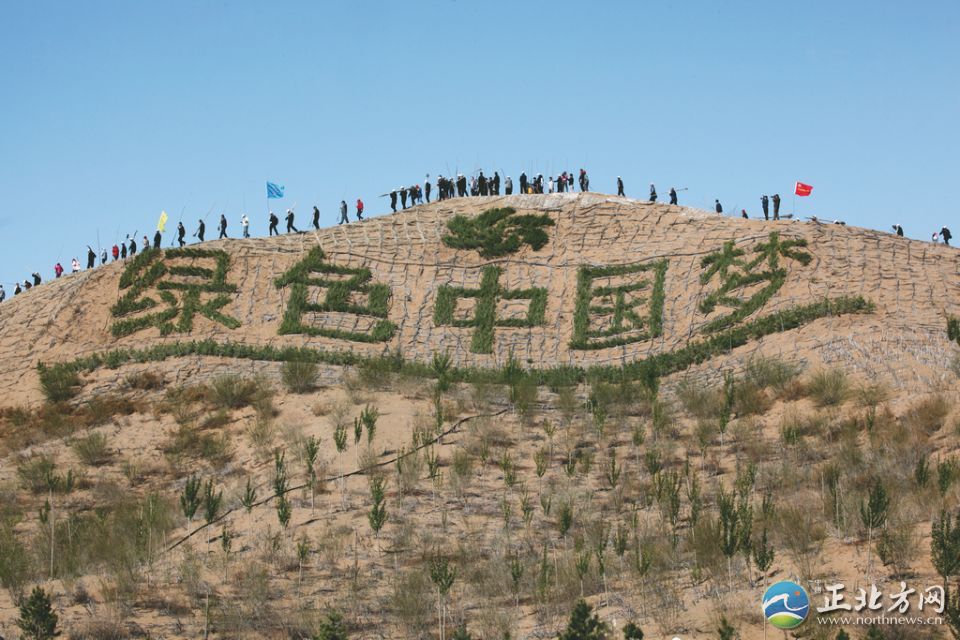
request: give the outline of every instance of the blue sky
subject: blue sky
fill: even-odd
[[[318,203],[324,224],[334,224],[339,200],[363,198],[371,215],[389,210],[381,193],[438,173],[498,169],[516,178],[521,170],[548,175],[586,167],[594,190],[614,192],[616,175],[623,175],[628,195],[643,197],[651,181],[665,194],[669,186],[688,187],[680,202],[709,209],[718,197],[729,213],[741,207],[758,216],[760,194],[780,192],[788,212],[796,179],[815,185],[814,196],[798,203],[798,212],[884,229],[900,221],[910,236],[926,239],[943,224],[958,226],[955,193],[960,142],[960,4],[954,1],[672,2],[501,2],[497,1],[339,2],[5,2],[0,30],[0,193],[0,232],[7,241],[0,255],[0,282],[22,279],[35,269],[49,278],[54,262],[84,256],[86,244],[107,246],[129,233],[152,231],[161,208],[192,230],[210,207],[209,228],[224,208],[236,235],[241,209],[248,210],[255,234],[266,233],[265,179],[285,184],[288,196],[274,208],[297,204],[299,226],[306,226],[309,208]]]

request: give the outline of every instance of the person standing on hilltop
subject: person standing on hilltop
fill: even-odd
[[[137,245],[135,239],[136,238],[130,238],[129,245],[129,255],[132,256],[136,254],[137,250]]]
[[[277,226],[279,222],[278,218],[273,211],[269,211],[269,222],[268,235],[271,236],[275,235],[279,235]]]
[[[178,224],[178,236],[177,240],[178,240],[179,247],[183,247],[185,244],[184,236],[185,238],[185,228],[181,220]],[[116,255],[114,255],[114,259],[116,259]],[[113,248],[116,249],[116,247]]]
[[[318,207],[315,205],[313,208],[313,218],[312,223],[315,229],[315,230],[319,230],[320,226],[319,223],[320,213]]]
[[[348,214],[348,208],[345,200],[342,200],[340,204],[340,219],[338,225],[346,223],[349,223]]]
[[[582,167],[579,174],[579,183],[581,192],[586,192],[588,185],[588,180],[586,172]]]
[[[199,242],[203,242],[205,233],[205,222],[200,218],[197,231],[195,232],[194,237],[197,237]]]
[[[527,176],[525,172],[521,172],[519,177],[520,191],[521,194],[527,194],[527,189],[528,181]]]
[[[625,197],[624,186],[623,179],[619,176],[617,176],[617,196]]]
[[[404,211],[407,207],[407,187],[400,187],[399,192],[401,203],[401,207]]]
[[[108,257],[107,251],[105,248],[101,251],[101,255],[100,257],[101,261],[101,265],[103,265],[107,263]]]
[[[34,286],[39,286],[43,280],[38,272],[34,272],[32,275],[34,282],[33,281]]]
[[[62,266],[59,262],[57,262],[54,267],[55,276],[56,278],[60,278],[63,274],[64,270]]]
[[[430,203],[431,199],[430,200],[431,192],[431,184],[429,174],[426,174],[425,178],[424,187],[426,199],[426,203]]]
[[[71,265],[72,273],[76,273],[80,272],[81,266],[79,260],[75,257],[71,260]]]
[[[364,203],[359,197],[356,202],[356,216],[358,221],[362,221],[363,219],[362,215],[364,210]]]
[[[127,246],[125,242],[121,242],[120,245],[120,256],[122,260],[125,260],[127,256]]]
[[[678,198],[676,189],[673,187],[670,188],[669,195],[670,200],[669,204],[674,205],[678,205]]]
[[[249,238],[249,219],[246,213],[241,214],[241,225],[243,238]]]
[[[220,217],[219,230],[219,239],[227,238],[227,220],[223,212]]]
[[[761,205],[763,214],[765,220],[769,220],[769,200],[766,194],[761,196]]]
[[[23,292],[22,291],[19,281],[15,283],[14,296],[18,295]]]
[[[748,217],[747,213],[745,209],[742,209],[741,213],[741,217],[744,219],[748,219]]]
[[[153,242],[153,248],[157,250],[161,249],[162,238],[162,234],[159,229],[155,231]]]
[[[773,220],[780,220],[779,214],[780,204],[781,200],[779,194],[774,194],[772,198],[773,204],[774,213]]]
[[[393,213],[396,213],[397,209],[396,207],[397,203],[397,195],[398,189],[394,189],[389,193],[390,199],[390,205]]]
[[[903,229],[901,225],[898,223],[892,226],[893,229],[898,237],[903,237],[904,235]]]
[[[722,205],[721,204],[717,198],[715,201],[715,210],[718,215],[722,215],[723,211]]]
[[[950,231],[946,226],[942,226],[940,233],[940,237],[942,240],[943,244],[949,246],[949,242],[952,238],[952,235]]]
[[[489,195],[488,180],[481,169],[477,180],[478,184],[479,195],[484,196]]]
[[[96,259],[96,252],[88,244],[87,265],[87,269],[93,269],[95,265]]]
[[[120,251],[119,247],[115,244],[114,244],[111,250],[112,257],[114,262],[120,257]]]
[[[6,293],[1,283],[0,286],[0,302],[4,301],[6,297]]]
[[[506,176],[504,183],[504,189],[505,195],[512,195],[513,189],[513,185],[512,180],[510,176]]]
[[[649,202],[654,203],[656,202],[657,198],[657,194],[654,183],[650,183],[650,189]]]
[[[292,209],[288,209],[285,219],[286,219],[286,232],[289,233],[294,232],[299,233],[299,230],[295,227],[294,222],[294,213]]]

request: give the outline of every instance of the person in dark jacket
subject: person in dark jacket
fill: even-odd
[[[650,191],[649,200],[651,203],[655,203],[657,199],[657,195],[655,187],[653,183],[651,183],[650,186]]]
[[[678,205],[678,198],[676,190],[673,186],[669,191],[670,205]]]
[[[178,235],[177,239],[179,247],[183,247],[186,243],[185,242],[185,228],[182,222],[178,222]],[[113,258],[116,259],[116,257]]]
[[[101,261],[101,265],[103,265],[107,263],[108,257],[107,250],[104,248],[101,253],[100,259]]]
[[[318,207],[315,205],[313,208],[313,225],[315,230],[319,230],[320,226],[319,223],[320,213]]]
[[[137,250],[137,245],[135,239],[136,238],[130,238],[129,245],[129,255],[132,256],[136,254]]]
[[[273,211],[269,211],[269,221],[268,236],[279,235],[277,227],[279,220]]]
[[[741,213],[741,217],[744,219],[748,219],[748,215],[745,209],[742,209]]]
[[[898,237],[903,237],[904,235],[903,229],[901,225],[899,223],[893,225],[893,229]]]
[[[624,186],[623,179],[619,175],[617,178],[617,195],[625,198]]]
[[[528,179],[526,173],[522,172],[519,177],[520,191],[521,194],[527,194]]]
[[[940,233],[940,237],[945,245],[949,246],[949,243],[952,238],[952,235],[949,229],[945,226],[942,226]]]
[[[295,227],[294,222],[295,215],[292,209],[288,209],[285,219],[286,219],[286,229],[287,233],[295,232],[299,233],[299,230]]]
[[[205,225],[204,221],[200,218],[199,225],[197,231],[193,235],[199,239],[199,242],[203,242],[205,233]]]
[[[765,220],[769,220],[769,200],[767,195],[761,195],[761,204],[762,210]]]
[[[721,204],[717,198],[715,201],[715,210],[717,214],[721,214],[723,213],[723,209]]]
[[[221,214],[219,226],[219,234],[218,239],[227,238],[227,220],[225,214]]]
[[[340,219],[338,225],[340,224],[349,223],[348,214],[348,208],[345,200],[342,200],[340,204]]]
[[[773,220],[779,220],[779,214],[780,204],[781,200],[779,194],[774,194],[772,198],[774,211],[773,216]]]
[[[19,281],[15,285],[14,294],[15,296],[20,294],[22,291]]]
[[[122,260],[125,260],[127,256],[127,247],[126,243],[122,242],[120,245],[120,256]]]
[[[407,199],[408,191],[406,187],[401,187],[399,192],[401,203],[402,209],[406,210],[407,206]]]
[[[484,196],[488,196],[488,181],[481,170],[478,177],[478,185],[479,195]]]
[[[392,212],[396,213],[397,209],[396,207],[397,203],[398,190],[396,188],[390,192],[390,204]]]
[[[32,275],[33,279],[33,285],[35,286],[39,286],[43,280],[38,272],[34,272]]]
[[[161,247],[162,239],[162,235],[161,230],[157,229],[154,235],[153,242],[153,248],[159,250]]]
[[[425,179],[424,188],[426,200],[427,203],[430,203],[431,187],[431,183],[429,178],[429,174],[427,174]]]
[[[92,269],[95,265],[97,256],[95,251],[88,244],[87,265],[87,269]]]

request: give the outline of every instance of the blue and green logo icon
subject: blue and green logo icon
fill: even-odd
[[[763,612],[768,621],[776,628],[784,630],[792,629],[800,625],[808,615],[810,604],[809,598],[803,587],[791,581],[780,581],[770,586],[763,595],[762,604]]]

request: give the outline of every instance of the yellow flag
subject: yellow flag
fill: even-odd
[[[161,211],[160,217],[158,223],[157,228],[161,233],[165,231],[165,226],[169,217],[165,211]]]

